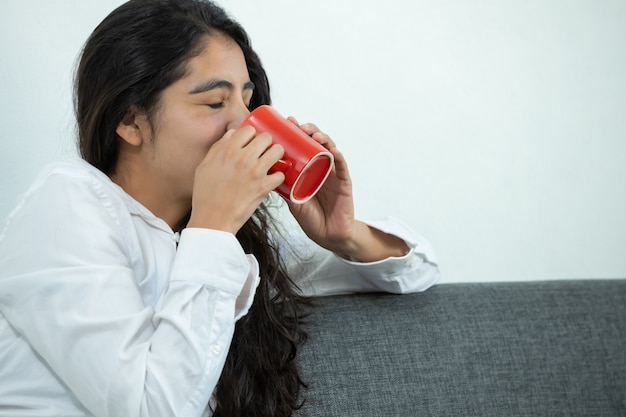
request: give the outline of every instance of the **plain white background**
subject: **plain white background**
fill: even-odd
[[[314,122],[334,138],[350,162],[359,217],[392,215],[400,218],[431,240],[438,253],[444,282],[626,277],[626,11],[626,2],[619,0],[441,0],[389,0],[381,3],[370,0],[221,0],[221,4],[246,27],[271,79],[275,107],[283,114]],[[72,75],[80,47],[93,29],[121,0],[5,0],[0,7],[0,175],[0,218],[5,218],[40,169],[46,162],[75,156],[71,90]]]

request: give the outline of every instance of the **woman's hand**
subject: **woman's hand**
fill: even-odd
[[[314,197],[305,204],[295,204],[288,202],[290,210],[304,231],[313,241],[330,250],[342,252],[345,248],[346,242],[350,240],[353,234],[354,220],[354,210],[351,180],[345,159],[329,136],[321,131],[313,124],[304,124],[300,126],[293,117],[289,117],[290,121],[300,127],[304,132],[326,148],[334,157],[334,168],[322,187]]]
[[[272,145],[271,135],[264,133],[257,135],[253,127],[246,126],[235,130],[230,130],[222,138],[212,145],[204,159],[196,169],[194,179],[191,217],[187,227],[200,227],[226,231],[235,234],[250,217],[268,194],[284,181],[284,174],[280,172],[268,174],[269,168],[283,156],[284,150],[281,145]]]
[[[346,258],[366,262],[376,261],[392,256],[402,256],[408,251],[408,247],[403,240],[374,229],[355,219],[352,184],[346,160],[331,138],[320,130],[316,125],[310,123],[299,125],[295,118],[289,116],[289,120],[322,145],[334,156],[335,164],[331,173],[322,187],[312,199],[303,204],[295,204],[288,201],[289,208],[305,233],[315,242],[321,246]]]

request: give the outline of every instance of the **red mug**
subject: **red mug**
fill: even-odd
[[[282,171],[285,176],[284,182],[275,190],[285,198],[297,204],[305,203],[317,193],[328,177],[334,165],[334,157],[327,149],[307,135],[298,127],[282,116],[270,106],[262,105],[251,112],[243,122],[242,126],[249,125],[255,128],[257,134],[266,132],[271,134],[273,144],[280,144],[284,149],[283,158],[270,168],[270,172]]]

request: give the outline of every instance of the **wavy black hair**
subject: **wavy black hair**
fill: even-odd
[[[116,9],[95,29],[84,46],[75,77],[74,103],[78,129],[78,141],[81,157],[108,175],[115,173],[121,143],[115,129],[132,106],[147,112],[150,121],[158,107],[161,91],[184,75],[188,61],[202,52],[204,38],[219,34],[226,35],[237,43],[243,52],[250,78],[255,86],[249,110],[270,102],[270,88],[266,73],[243,28],[214,3],[200,0],[131,0]],[[298,347],[307,338],[300,321],[307,302],[285,272],[275,240],[270,239],[270,233],[277,228],[266,205],[262,204],[236,235],[244,250],[255,255],[260,265],[261,280],[249,313],[237,322],[233,339],[212,403],[214,416],[280,417],[289,415],[301,406],[300,391],[304,385],[295,360]],[[180,228],[185,228],[188,216],[180,221]]]

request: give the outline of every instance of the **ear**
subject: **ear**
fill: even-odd
[[[144,141],[148,139],[149,125],[147,121],[147,117],[134,106],[131,106],[127,111],[117,127],[116,132],[124,141],[133,146],[141,146]]]

